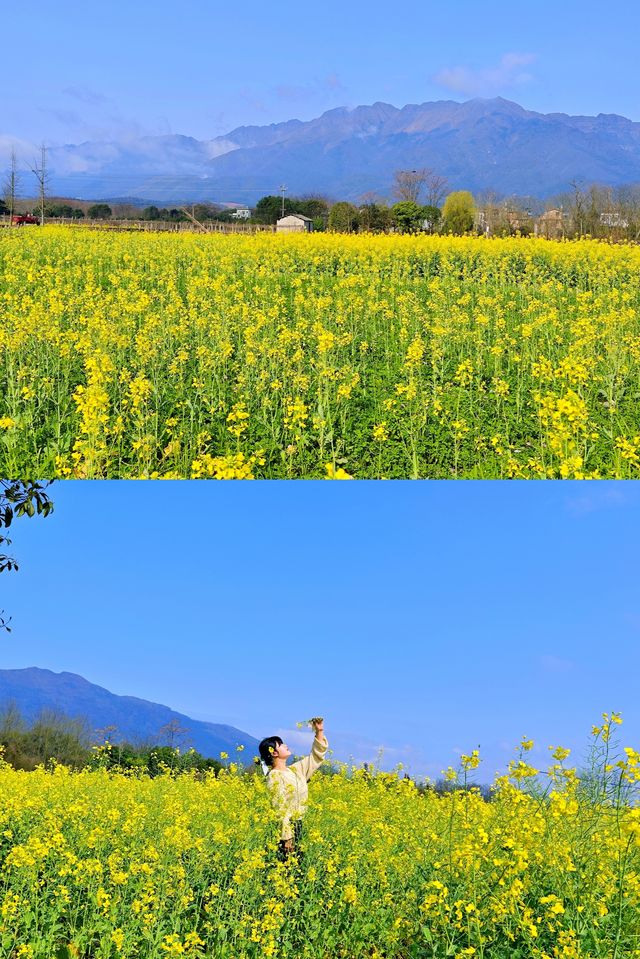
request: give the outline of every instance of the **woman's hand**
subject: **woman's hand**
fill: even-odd
[[[316,738],[321,739],[324,735],[324,719],[321,717],[314,717],[310,721],[315,733]]]

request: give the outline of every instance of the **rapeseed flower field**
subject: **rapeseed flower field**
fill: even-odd
[[[72,773],[61,766],[25,773],[0,765],[0,954],[8,959],[94,959],[184,957],[351,959],[412,959],[473,956],[489,959],[628,959],[640,956],[640,810],[637,803],[640,753],[613,742],[620,716],[607,714],[593,732],[590,767],[581,778],[568,763],[569,749],[553,746],[544,784],[530,761],[534,742],[523,739],[506,774],[497,778],[490,802],[471,787],[438,794],[396,774],[344,767],[336,774],[314,778],[304,827],[301,858],[282,862],[276,856],[277,827],[262,775],[252,776],[233,763],[218,775],[126,775],[101,768],[99,749],[95,769]],[[475,749],[446,774],[452,785],[467,786],[481,759]]]
[[[0,241],[0,475],[49,477],[336,478],[472,477],[503,478],[640,477],[640,248],[586,240],[558,243],[545,240],[383,236],[231,236],[88,233],[60,226],[34,230],[3,230]]]

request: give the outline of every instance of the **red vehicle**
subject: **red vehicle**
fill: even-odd
[[[36,226],[39,222],[39,219],[31,214],[22,214],[18,215],[14,215],[11,222],[15,225],[36,224]]]

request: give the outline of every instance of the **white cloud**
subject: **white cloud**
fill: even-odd
[[[11,150],[15,149],[18,162],[25,156],[30,160],[39,148],[39,145],[10,135],[0,134],[0,157],[6,157],[6,165],[8,165],[8,160]]]
[[[314,79],[304,84],[299,85],[284,83],[279,84],[272,88],[272,92],[278,100],[293,102],[306,102],[324,100],[327,94],[341,94],[346,93],[346,89],[339,74],[334,72]]]
[[[437,84],[459,94],[471,96],[493,96],[512,88],[531,82],[533,76],[525,68],[535,62],[536,56],[530,53],[505,53],[496,65],[478,69],[460,65],[442,69],[432,78]]]
[[[339,762],[354,763],[358,765],[366,762],[386,771],[390,771],[400,764],[411,774],[420,777],[433,774],[435,767],[429,765],[420,751],[407,744],[393,746],[377,743],[359,734],[341,730],[329,730],[328,735],[331,758]],[[305,754],[310,751],[313,739],[313,732],[308,729],[280,728],[276,732],[290,748],[294,754]]]

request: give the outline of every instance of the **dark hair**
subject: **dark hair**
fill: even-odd
[[[264,739],[260,742],[259,747],[260,758],[267,766],[271,767],[273,764],[273,751],[278,746],[283,745],[283,740],[278,736],[272,736]]]

